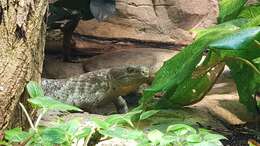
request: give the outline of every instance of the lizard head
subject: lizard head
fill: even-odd
[[[124,90],[125,93],[129,91],[130,92],[131,92],[136,89],[142,84],[147,82],[149,77],[149,70],[147,67],[141,66],[128,66],[124,67],[112,68],[109,72],[109,76],[113,85],[113,87],[117,89]]]

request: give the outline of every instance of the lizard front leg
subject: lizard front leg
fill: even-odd
[[[121,114],[121,113],[125,113],[128,112],[128,108],[127,103],[123,98],[124,97],[121,96],[114,98],[112,102],[113,102],[116,107],[117,112]]]

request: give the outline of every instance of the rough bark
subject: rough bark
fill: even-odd
[[[46,23],[45,22],[46,12],[48,1],[46,0],[0,0],[0,70],[0,129],[5,129],[11,126],[16,125],[25,124],[23,122],[25,118],[22,114],[21,110],[18,103],[20,102],[25,103],[27,97],[23,94],[26,83],[31,80],[40,81],[40,77],[42,70],[43,59],[45,40]]]

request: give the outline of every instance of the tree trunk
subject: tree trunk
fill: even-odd
[[[12,126],[17,125],[21,126],[24,125],[25,118],[18,103],[21,102],[26,105],[26,94],[23,94],[26,83],[31,80],[40,81],[43,61],[45,40],[46,22],[46,12],[48,1],[46,0],[0,0],[0,70],[0,129],[5,129]]]

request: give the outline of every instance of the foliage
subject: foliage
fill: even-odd
[[[80,129],[80,125],[79,120],[75,119],[67,122],[63,122],[61,121],[56,123],[51,127],[39,127],[39,123],[44,114],[50,110],[73,111],[82,111],[79,108],[69,105],[64,104],[49,97],[44,96],[44,93],[41,87],[35,82],[32,81],[27,84],[26,88],[31,98],[27,100],[41,111],[35,123],[33,123],[26,110],[20,102],[20,105],[25,113],[29,122],[31,127],[28,131],[24,131],[20,128],[15,128],[4,132],[5,137],[5,141],[1,142],[2,145],[13,145],[17,144],[24,145],[24,144],[29,145],[39,145],[50,146],[59,144],[61,145],[70,146],[73,141],[81,139],[87,137],[91,132],[91,128]]]
[[[34,105],[41,111],[34,125],[26,110],[24,110],[31,125],[31,129],[28,131],[23,131],[20,127],[5,131],[4,136],[4,141],[0,141],[0,144],[8,146],[11,145],[39,145],[49,146],[56,145],[69,146],[81,140],[83,140],[85,144],[89,143],[91,139],[95,138],[95,135],[98,134],[97,140],[103,137],[127,139],[128,140],[135,140],[140,145],[168,146],[169,145],[197,146],[202,145],[222,145],[219,140],[224,139],[226,138],[217,134],[213,134],[207,130],[199,129],[195,129],[187,125],[181,124],[170,125],[164,133],[156,129],[145,132],[139,130],[139,122],[153,116],[159,112],[158,110],[144,111],[136,109],[124,115],[112,115],[103,121],[97,118],[92,118],[92,120],[96,126],[91,128],[81,126],[79,119],[73,119],[69,121],[57,121],[52,126],[46,127],[39,127],[38,125],[43,115],[50,110],[60,110],[65,111],[69,110],[82,111],[75,107],[63,104],[49,97],[44,96],[44,93],[40,86],[35,82],[29,82],[26,89],[31,97],[28,101]]]
[[[247,0],[221,0],[220,5],[219,24],[213,27],[207,29],[197,30],[193,30],[197,34],[196,38],[192,44],[186,47],[178,54],[164,63],[160,70],[156,74],[155,78],[151,86],[145,90],[141,101],[141,105],[144,109],[155,108],[169,108],[193,104],[201,100],[211,88],[218,76],[222,71],[224,64],[230,68],[232,76],[236,83],[241,103],[245,105],[249,111],[256,113],[260,111],[255,96],[256,91],[260,88],[260,70],[259,63],[254,62],[260,57],[260,5],[258,4],[250,5],[246,5]],[[159,92],[163,93],[163,97],[161,97],[159,101],[153,101],[153,95]],[[207,48],[208,50],[206,59],[202,59],[203,54]],[[216,78],[212,77],[214,73]],[[156,105],[152,107],[149,105]]]
[[[141,120],[144,120],[154,115],[160,111],[156,110],[153,110],[145,112],[141,110],[137,110],[128,113],[124,115],[114,115],[110,116],[104,121],[97,119],[93,119],[98,128],[98,132],[102,135],[107,137],[124,139],[136,141],[140,146],[171,146],[169,145],[178,146],[199,146],[206,145],[223,146],[219,140],[226,138],[218,134],[213,134],[209,131],[204,129],[194,129],[194,128],[184,124],[175,124],[168,126],[167,131],[160,131],[156,129],[150,130],[145,132],[141,131],[138,125]]]

